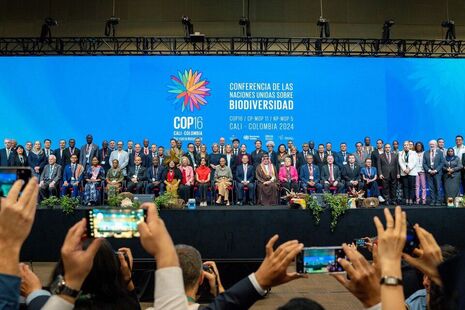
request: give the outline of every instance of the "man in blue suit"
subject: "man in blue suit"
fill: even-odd
[[[340,143],[340,151],[336,153],[335,154],[335,163],[342,171],[342,169],[348,162],[348,158],[349,154],[347,151],[347,145],[345,142],[341,142],[343,143]]]
[[[71,156],[71,163],[64,168],[63,181],[61,188],[61,196],[65,196],[70,188],[72,189],[72,197],[79,197],[79,187],[83,177],[84,173],[84,167],[78,163],[78,158],[76,154]]]
[[[439,190],[441,186],[442,175],[442,171],[444,164],[444,160],[443,153],[437,149],[437,141],[432,139],[429,143],[430,149],[429,151],[424,153],[423,160],[423,168],[426,174],[427,178],[428,185],[430,189],[431,201],[431,205],[441,205],[442,203],[439,196]]]
[[[248,163],[250,158],[247,156],[242,156],[242,163],[236,167],[236,171],[235,178],[236,184],[237,204],[241,205],[245,203],[247,198],[244,194],[245,190],[244,189],[246,186],[248,190],[248,196],[249,204],[252,205],[255,200],[255,187],[254,178],[255,174],[254,171],[254,167]]]
[[[318,193],[322,193],[323,187],[320,181],[320,176],[319,167],[313,163],[314,158],[312,154],[308,154],[305,158],[307,164],[301,166],[299,170],[299,180],[302,191],[303,190],[306,194],[308,189],[312,190]]]
[[[145,189],[145,193],[148,194],[157,194],[156,188],[158,188],[158,194],[161,195],[164,193],[164,182],[162,181],[162,177],[163,171],[164,169],[162,165],[160,165],[160,161],[158,157],[153,157],[152,159],[152,163],[147,169],[147,178],[148,182]]]

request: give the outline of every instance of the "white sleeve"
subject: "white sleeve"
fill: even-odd
[[[188,304],[184,289],[182,274],[181,268],[177,267],[170,267],[166,268],[158,269],[155,274],[155,295],[154,308],[155,310],[159,309],[168,310],[175,309],[177,310],[188,309]]]
[[[68,310],[74,309],[74,304],[72,304],[68,302],[62,298],[56,295],[54,295],[49,298],[47,302],[42,308],[44,310]]]

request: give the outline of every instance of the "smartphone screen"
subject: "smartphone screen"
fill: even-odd
[[[297,256],[296,261],[296,269],[297,273],[313,274],[326,273],[341,273],[345,272],[341,265],[337,261],[338,258],[346,258],[345,252],[343,251],[342,247],[336,246],[330,247],[316,247],[304,248],[301,253]]]
[[[88,233],[90,234],[90,237],[101,238],[131,238],[140,237],[137,226],[139,222],[144,221],[144,209],[101,209],[97,209],[89,210],[87,216]]]
[[[31,177],[32,173],[31,169],[28,167],[0,167],[0,196],[5,197],[7,196],[13,185],[16,180],[24,180],[24,184],[21,190],[22,191]]]

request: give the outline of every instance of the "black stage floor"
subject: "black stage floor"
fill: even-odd
[[[374,209],[350,209],[341,217],[335,231],[330,230],[331,215],[328,209],[321,214],[321,221],[317,226],[310,210],[291,210],[284,206],[272,206],[268,207],[254,206],[213,206],[198,208],[194,210],[161,210],[160,215],[164,220],[175,243],[182,243],[194,246],[201,252],[204,258],[226,261],[258,261],[264,257],[264,247],[267,241],[273,234],[279,233],[281,242],[295,238],[307,246],[322,246],[339,245],[344,242],[350,242],[355,238],[376,235],[373,220],[374,215],[384,218],[382,208]],[[86,209],[78,209],[74,214],[68,215],[59,210],[38,209],[33,229],[22,250],[21,257],[23,261],[56,261],[59,257],[60,249],[67,230],[76,222],[85,216]],[[453,208],[425,206],[404,207],[411,224],[418,223],[434,234],[440,244],[450,244],[465,249],[465,239],[463,235],[465,227],[465,208]],[[124,246],[132,248],[135,258],[144,259],[149,257],[142,248],[138,239],[110,240],[115,248]]]

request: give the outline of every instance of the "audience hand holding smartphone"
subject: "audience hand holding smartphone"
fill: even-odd
[[[278,235],[274,235],[268,242],[266,246],[266,255],[264,260],[255,274],[257,281],[262,288],[266,289],[286,283],[299,278],[306,277],[308,276],[300,274],[296,272],[288,273],[287,270],[291,262],[293,262],[298,254],[302,251],[304,245],[296,240],[288,241],[282,244],[274,251],[274,246],[279,237]]]
[[[24,242],[31,230],[35,215],[39,190],[36,178],[31,177],[20,197],[20,192],[24,181],[19,180],[14,183],[6,198],[1,198],[0,203],[0,241],[0,254],[0,273],[20,276],[19,263],[19,256],[20,250]]]
[[[442,252],[433,235],[421,227],[417,223],[414,227],[420,242],[420,249],[416,248],[413,252],[418,258],[413,257],[408,254],[404,253],[402,256],[404,260],[414,267],[418,269],[432,279],[432,281],[441,286],[442,282],[437,268],[439,264],[443,261]]]
[[[358,299],[363,304],[366,309],[380,303],[381,299],[380,286],[380,276],[375,266],[376,262],[371,264],[353,247],[344,244],[343,249],[349,261],[345,259],[339,259],[338,261],[347,273],[347,276],[342,274],[332,274],[333,277]]]
[[[61,250],[61,254],[65,273],[64,278],[66,285],[72,289],[79,291],[84,281],[92,268],[94,258],[101,244],[101,239],[95,239],[91,242],[86,250],[83,250],[83,238],[86,232],[86,219],[82,219],[69,229],[62,247]],[[69,302],[74,303],[74,298],[66,295],[61,295],[61,297]]]
[[[159,217],[157,209],[154,203],[143,203],[141,208],[147,209],[147,217],[146,222],[142,222],[137,225],[140,233],[140,240],[143,247],[146,251],[157,259],[157,269],[169,267],[179,267],[179,262],[174,245],[162,219]]]

